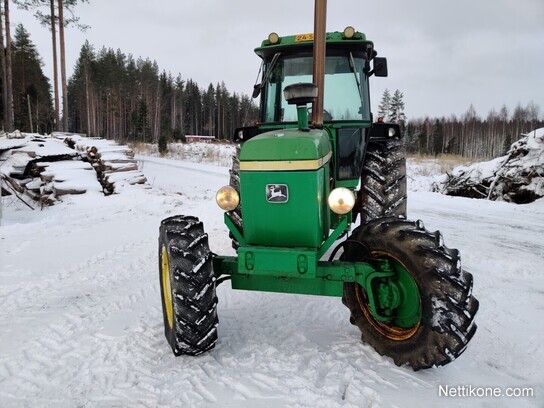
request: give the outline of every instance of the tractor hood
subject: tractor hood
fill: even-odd
[[[240,180],[244,237],[249,245],[255,245],[318,248],[328,234],[329,226],[329,211],[326,201],[329,191],[329,161],[332,155],[327,130],[302,131],[295,129],[287,129],[270,132],[254,137],[243,144],[240,155]]]
[[[318,130],[302,131],[295,129],[285,129],[265,133],[257,136],[244,143],[240,154],[241,170],[268,170],[258,168],[260,162],[283,162],[288,167],[281,169],[288,170],[306,170],[319,168],[329,160],[331,153],[331,145],[329,141],[328,133],[324,130]],[[271,167],[270,170],[280,169],[274,167],[273,163],[262,163],[263,166]],[[294,168],[290,168],[289,161]],[[317,160],[318,167],[314,165]]]

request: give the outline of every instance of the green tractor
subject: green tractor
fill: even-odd
[[[382,355],[391,357],[397,365],[409,364],[414,370],[447,364],[462,354],[476,330],[474,319],[479,303],[472,295],[473,276],[462,269],[458,250],[446,248],[440,233],[427,231],[421,221],[406,220],[406,172],[399,125],[371,121],[369,82],[371,76],[387,76],[386,58],[378,58],[372,42],[350,26],[342,32],[320,33],[280,37],[273,32],[255,51],[263,60],[261,82],[255,86],[254,96],[260,96],[260,123],[256,126],[237,129],[236,138],[242,142],[231,171],[230,185],[220,189],[216,197],[238,256],[219,256],[210,251],[202,223],[196,217],[179,215],[163,220],[160,227],[159,248],[160,283],[166,337],[175,355],[200,355],[216,345],[218,320],[216,286],[230,278],[233,289],[333,296],[341,297],[351,314],[350,321],[360,329],[363,341],[371,345]],[[325,37],[319,50],[318,35]],[[324,58],[316,63],[320,51]]]

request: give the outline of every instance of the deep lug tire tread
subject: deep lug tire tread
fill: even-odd
[[[161,293],[165,331],[165,335],[175,355],[199,355],[213,348],[217,340],[217,328],[218,324],[215,279],[212,267],[212,256],[209,249],[208,236],[204,232],[202,223],[195,217],[178,215],[163,220],[160,227],[159,242],[159,270],[162,266],[162,248],[166,247],[170,269],[170,279],[174,317],[174,326],[171,330],[168,324],[164,303],[163,289],[161,279]]]
[[[417,285],[420,293],[422,310],[422,316],[419,328],[410,338],[403,340],[393,340],[379,333],[369,322],[364,314],[358,301],[356,291],[361,290],[356,283],[345,283],[342,302],[350,309],[351,315],[350,319],[361,331],[363,342],[370,344],[382,355],[392,357],[396,365],[408,364],[415,370],[444,365],[452,361],[464,352],[476,329],[474,317],[478,309],[478,302],[472,295],[472,275],[462,269],[458,251],[445,247],[439,234],[425,230],[422,222],[412,222],[392,217],[371,221],[357,228],[349,239],[361,242],[373,251],[386,251],[392,254],[406,266]],[[358,245],[348,245],[341,259],[360,262],[361,254],[357,252]]]
[[[406,218],[407,206],[406,163],[402,151],[402,141],[396,138],[383,142],[369,142],[361,175],[361,187],[358,193],[358,203],[355,210],[361,215],[361,223],[365,223],[373,219],[394,216]]]

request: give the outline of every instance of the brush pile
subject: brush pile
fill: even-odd
[[[431,186],[433,190],[447,195],[468,197],[510,202],[520,204],[530,203],[544,196],[544,127],[524,135],[522,138],[513,144],[506,155],[487,162],[478,163],[468,166],[461,166],[454,168],[452,172],[443,176]]]

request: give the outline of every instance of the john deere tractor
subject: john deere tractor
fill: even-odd
[[[318,33],[280,37],[273,32],[255,51],[262,60],[262,77],[253,94],[260,97],[260,120],[257,126],[238,129],[235,136],[241,145],[231,171],[230,184],[218,190],[216,198],[238,256],[219,256],[210,251],[202,223],[196,217],[180,215],[162,220],[159,241],[159,264],[165,335],[175,355],[198,355],[213,348],[218,338],[216,286],[229,278],[233,289],[319,295],[340,297],[349,310],[351,323],[360,329],[363,341],[371,345],[382,355],[391,357],[397,365],[409,364],[414,370],[447,364],[462,354],[476,330],[474,320],[479,303],[472,295],[473,276],[462,269],[458,250],[447,248],[440,233],[426,230],[422,221],[407,221],[406,172],[399,125],[373,122],[370,108],[369,78],[387,76],[387,60],[378,57],[373,43],[362,33],[348,26],[343,32]]]

